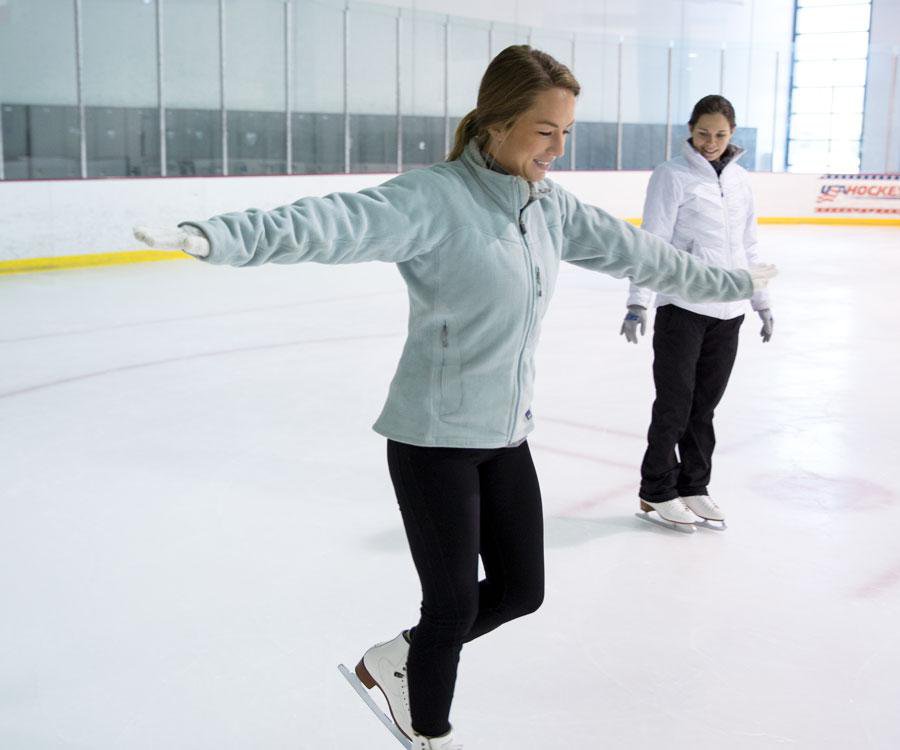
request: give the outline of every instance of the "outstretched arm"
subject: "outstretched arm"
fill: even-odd
[[[182,250],[214,264],[240,266],[258,265],[269,262],[282,263],[316,262],[332,264],[350,263],[376,260],[400,262],[426,252],[440,242],[451,229],[438,223],[428,205],[430,193],[427,174],[421,171],[399,176],[382,185],[355,193],[334,193],[323,198],[309,197],[270,211],[255,209],[216,216],[206,221],[183,222],[178,229],[135,228],[135,236],[153,246]]]
[[[754,290],[763,288],[778,271],[772,266],[756,266],[750,270],[728,270],[708,265],[651,234],[615,218],[598,208],[584,204],[567,191],[560,190],[563,214],[563,238],[562,259],[591,270],[603,272],[618,278],[628,278],[636,285],[667,294],[674,294],[692,302],[731,301],[750,298]]]

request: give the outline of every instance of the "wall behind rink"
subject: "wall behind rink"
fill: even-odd
[[[336,191],[352,191],[379,184],[394,175],[358,174],[338,175],[140,179],[67,180],[0,183],[0,273],[29,271],[41,268],[125,262],[129,256],[111,257],[96,254],[118,254],[141,249],[130,230],[136,224],[167,226],[188,219],[203,219],[216,214],[249,208],[270,209],[308,195],[323,195]],[[749,173],[761,222],[858,223],[900,224],[900,175],[828,175],[777,173]],[[635,221],[639,220],[650,171],[556,172],[552,179],[587,203],[599,206],[615,216]],[[33,259],[63,259],[54,263],[35,263]],[[95,255],[86,259],[75,256]]]

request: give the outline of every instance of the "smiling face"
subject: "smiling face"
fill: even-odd
[[[719,159],[727,148],[734,131],[725,116],[719,113],[703,114],[690,131],[693,145],[696,150],[709,161],[714,161]]]
[[[485,150],[496,162],[508,172],[533,182],[543,179],[555,159],[564,154],[566,137],[574,123],[575,95],[567,89],[553,88],[538,93],[532,107],[519,116],[511,127],[504,129],[497,127],[489,128],[489,139]]]

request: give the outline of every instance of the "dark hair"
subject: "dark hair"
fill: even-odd
[[[692,130],[701,116],[708,114],[720,114],[724,116],[729,123],[732,130],[736,129],[736,121],[735,112],[732,104],[723,96],[714,94],[703,97],[695,104],[688,125]]]
[[[514,45],[502,50],[489,64],[480,83],[476,107],[461,120],[455,132],[455,141],[447,161],[458,159],[471,139],[476,138],[480,147],[484,147],[489,137],[488,128],[498,124],[509,126],[521,115],[532,107],[539,92],[556,88],[567,89],[577,97],[580,92],[580,85],[568,67],[560,63],[547,53],[534,49],[527,45]]]

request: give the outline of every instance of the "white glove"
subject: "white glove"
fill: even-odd
[[[778,275],[777,267],[773,264],[757,264],[751,265],[748,270],[750,274],[753,286],[753,290],[756,291],[766,288],[768,281]]]
[[[774,325],[774,319],[770,309],[758,310],[758,314],[763,323],[763,326],[760,332],[763,343],[770,341],[773,333]]]
[[[208,256],[210,251],[209,241],[203,233],[197,228],[188,225],[180,228],[170,228],[135,226],[133,230],[135,238],[153,248],[158,249],[180,250],[193,256],[203,258]]]
[[[639,325],[641,337],[645,334],[647,321],[646,308],[638,305],[628,305],[628,314],[627,312],[620,331],[620,335],[625,335],[628,342],[638,344],[637,329]]]

